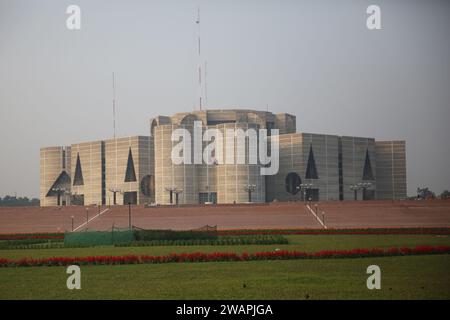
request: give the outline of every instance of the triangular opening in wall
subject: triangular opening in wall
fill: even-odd
[[[365,162],[364,166],[363,175],[363,180],[374,180],[373,172],[372,170],[370,158],[369,153],[367,148],[366,153]]]
[[[132,155],[131,148],[129,150],[127,165],[125,177],[125,182],[133,182],[137,181],[135,172],[134,163]]]
[[[84,183],[82,171],[79,154],[77,154],[77,158],[75,172],[73,184],[75,186],[80,186],[84,185]]]
[[[66,171],[62,171],[51,187],[46,195],[47,197],[52,196],[58,195],[58,191],[64,191],[62,190],[68,191],[70,188],[70,184],[71,180],[69,175],[68,175]]]
[[[315,161],[312,145],[310,145],[309,155],[308,159],[307,168],[305,176],[305,179],[319,179]]]

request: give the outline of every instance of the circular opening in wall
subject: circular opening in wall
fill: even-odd
[[[141,181],[141,191],[144,195],[149,197],[153,195],[154,195],[155,185],[154,178],[155,177],[151,175],[147,175],[143,177]]]
[[[287,192],[293,195],[294,195],[299,192],[299,187],[301,183],[301,179],[298,174],[294,172],[289,172],[291,173],[288,173],[285,179],[285,187]]]

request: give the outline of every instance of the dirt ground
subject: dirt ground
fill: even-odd
[[[216,226],[220,229],[319,228],[323,227],[301,201],[281,203],[202,206],[158,207],[146,208],[142,206],[131,206],[132,225],[147,229],[167,229],[182,230],[198,228],[207,225]],[[450,227],[450,200],[431,200],[429,201],[369,201],[319,202],[310,204],[313,210],[320,219],[324,219],[325,225],[330,228],[391,227]],[[79,207],[75,206],[68,207],[32,207],[0,208],[0,233],[53,232],[62,232],[72,230],[72,215],[74,228],[81,226],[78,230],[84,230],[86,219],[91,219],[86,226],[91,230],[107,230],[114,226],[120,228],[129,227],[128,206]],[[104,212],[96,217],[100,212]]]

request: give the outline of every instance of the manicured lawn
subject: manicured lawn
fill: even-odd
[[[65,267],[0,268],[0,299],[307,299],[385,299],[450,299],[450,255],[433,255],[431,256],[416,256],[346,259],[304,260],[196,263],[147,265],[93,266],[81,266],[81,290],[67,290],[66,285],[67,276]],[[381,290],[368,290],[366,286],[366,267],[373,264],[379,265],[381,269]]]
[[[0,299],[306,299],[401,299],[450,299],[450,255],[427,255],[375,258],[303,260],[188,263],[100,266],[81,266],[81,290],[68,290],[66,286],[67,275],[65,267],[16,267],[0,268]],[[16,250],[0,250],[0,258],[17,259],[27,257],[39,258],[43,257],[140,254],[163,255],[175,252],[246,252],[271,251],[277,249],[309,251],[362,248],[412,247],[420,245],[450,245],[450,236],[422,235],[289,235],[289,245],[198,246],[108,247]],[[368,290],[366,286],[366,268],[373,263],[381,267],[382,290]]]
[[[72,256],[113,255],[136,254],[164,255],[175,252],[179,253],[184,252],[245,252],[272,251],[277,248],[284,250],[312,251],[329,250],[335,249],[372,248],[376,247],[381,248],[406,246],[411,247],[421,245],[450,245],[450,236],[424,235],[288,235],[289,244],[285,245],[248,245],[210,246],[206,245],[196,246],[164,246],[142,247],[114,247],[110,246],[106,247],[78,248],[47,249],[11,250],[0,250],[0,258],[17,259],[27,257],[31,257],[35,258]]]

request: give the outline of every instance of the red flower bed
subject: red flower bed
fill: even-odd
[[[305,259],[350,258],[413,255],[438,254],[450,254],[450,246],[419,246],[412,248],[404,247],[398,248],[378,249],[380,248],[342,250],[325,250],[317,252],[311,252],[289,251],[284,250],[252,253],[242,253],[242,254],[226,252],[204,253],[199,252],[191,253],[170,254],[163,256],[139,255],[109,256],[67,257],[56,257],[39,259],[27,258],[15,260],[0,258],[0,267],[50,266],[85,265],[106,265],[129,264],[171,263],[192,262],[244,261],[259,260],[272,260]]]

